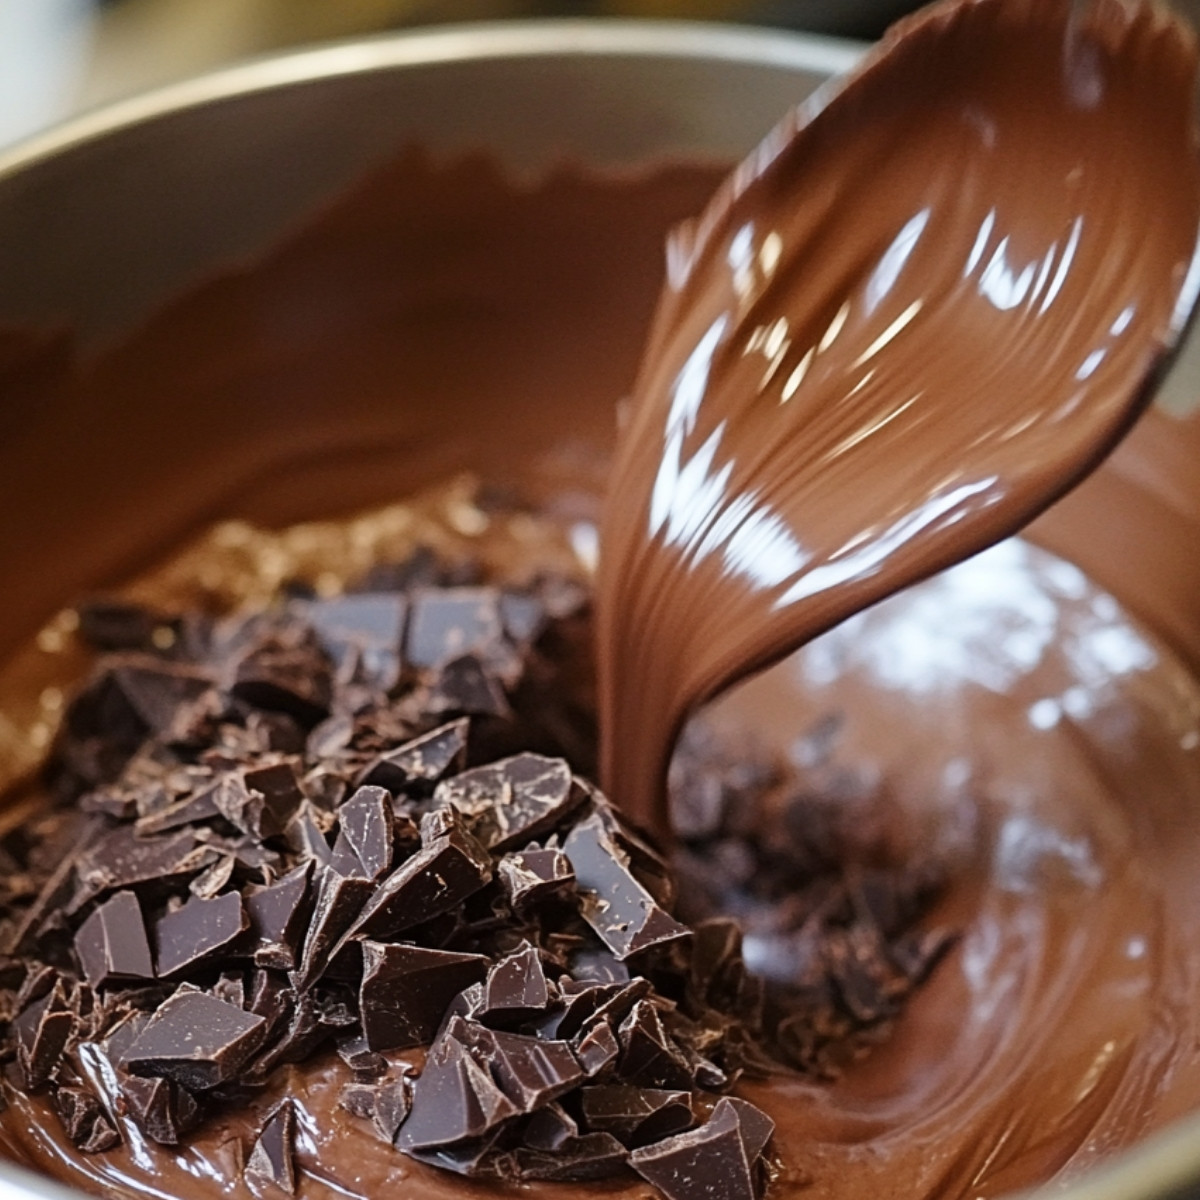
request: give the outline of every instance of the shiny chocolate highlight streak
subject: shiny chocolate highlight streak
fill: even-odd
[[[663,779],[670,748],[686,714],[724,688],[878,600],[967,556],[1020,527],[1092,469],[1128,427],[1189,305],[1200,192],[1191,107],[1196,48],[1181,24],[1150,5],[1103,0],[1076,17],[1066,0],[953,0],[898,25],[858,73],[825,98],[795,111],[730,178],[709,209],[670,246],[668,277],[613,471],[599,579],[598,626],[604,786],[634,818],[662,830],[666,822]]]

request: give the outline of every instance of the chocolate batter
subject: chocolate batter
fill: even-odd
[[[780,1081],[746,1092],[779,1122],[778,1150],[795,1174],[776,1181],[776,1195],[867,1196],[902,1186],[906,1194],[989,1195],[1076,1171],[1200,1104],[1195,1006],[1200,898],[1194,864],[1200,828],[1200,692],[1183,660],[1069,564],[1013,542],[861,617],[727,700],[724,719],[771,728],[786,745],[815,713],[845,707],[849,758],[876,763],[892,782],[897,838],[936,838],[957,879],[942,916],[962,922],[966,936],[903,1021],[894,1040],[835,1086]],[[714,174],[682,168],[614,184],[563,174],[531,191],[513,191],[484,163],[437,170],[411,156],[259,263],[201,286],[98,361],[71,365],[60,347],[19,370],[23,431],[0,450],[0,488],[29,524],[5,530],[4,560],[22,563],[20,618],[5,633],[14,645],[64,596],[62,561],[93,584],[115,580],[196,525],[228,511],[276,521],[348,509],[473,463],[498,474],[534,474],[561,496],[565,478],[594,495],[605,461],[586,447],[606,445],[611,398],[627,388],[658,277],[658,242],[667,225],[698,208]],[[1178,549],[1200,524],[1192,461],[1181,452],[1175,477],[1145,476],[1161,443],[1200,445],[1196,429],[1154,414],[1098,477],[1036,531],[1124,594],[1185,652],[1200,648],[1197,595]],[[0,1126],[10,1156],[105,1193],[215,1195],[260,1114],[224,1118],[183,1155],[140,1160],[136,1146],[89,1159],[74,1152],[39,1100],[13,1097]],[[412,1165],[332,1114],[319,1133],[301,1116],[302,1194],[378,1195],[386,1180],[421,1198],[495,1193]],[[286,1084],[314,1110],[329,1109],[339,1067],[316,1064]],[[1105,556],[1110,513],[1142,560],[1160,569],[1126,581],[1122,547]],[[53,493],[42,484],[51,460],[65,487]]]

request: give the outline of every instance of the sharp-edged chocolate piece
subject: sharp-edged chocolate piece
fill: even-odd
[[[513,908],[523,910],[532,908],[551,898],[569,893],[575,882],[574,872],[567,857],[558,849],[528,849],[507,854],[498,862],[497,875]]]
[[[520,950],[501,959],[490,967],[485,985],[483,1003],[479,1015],[484,1023],[501,1027],[519,1023],[545,1010],[551,1001],[552,991],[539,953],[535,947],[527,942]]]
[[[324,824],[312,802],[304,801],[284,831],[284,839],[290,849],[301,859],[310,858],[320,865],[328,865],[332,859],[332,850],[326,837]]]
[[[564,1182],[583,1182],[604,1180],[620,1173],[628,1160],[629,1151],[609,1133],[597,1132],[577,1135],[562,1140],[551,1152],[524,1146],[517,1148],[515,1154],[521,1177],[525,1179]]]
[[[339,1106],[352,1115],[368,1121],[374,1118],[377,1089],[375,1083],[353,1082],[342,1087],[338,1100]],[[389,1137],[386,1141],[391,1142],[393,1138]]]
[[[390,938],[423,923],[460,904],[490,881],[492,873],[491,856],[465,831],[453,829],[411,857],[379,886],[351,930],[351,934],[376,938]]]
[[[634,876],[629,866],[628,855],[618,846],[599,815],[593,814],[576,824],[564,842],[563,849],[574,869],[582,899],[581,914],[618,959],[688,936],[691,931],[668,914]]]
[[[56,982],[51,990],[28,1006],[13,1023],[16,1038],[17,1060],[25,1090],[32,1092],[44,1085],[58,1063],[66,1047],[74,1026],[76,1018],[69,1006],[61,982]]]
[[[371,1049],[367,1038],[362,1034],[352,1033],[339,1039],[337,1045],[337,1054],[354,1073],[357,1080],[364,1080],[378,1078],[386,1073],[388,1065],[385,1058]]]
[[[393,792],[412,791],[419,795],[428,794],[443,776],[461,768],[465,760],[469,722],[465,717],[441,726],[381,755],[364,769],[359,783],[384,787]]]
[[[185,988],[177,992],[158,1009],[123,1056],[120,1065],[135,1075],[165,1077],[194,1092],[207,1091],[233,1079],[261,1043],[267,1024],[264,1018],[247,1012],[198,990]]]
[[[388,691],[400,680],[401,656],[408,605],[406,597],[398,592],[361,592],[297,605],[298,614],[314,628],[325,650],[343,673],[349,659],[356,655],[361,669],[373,687]]]
[[[345,878],[330,867],[319,867],[316,876],[316,898],[314,911],[294,981],[296,988],[304,989],[316,982],[329,964],[339,943],[360,913],[372,892],[373,886],[369,880]]]
[[[658,1009],[650,999],[641,999],[620,1024],[618,1035],[622,1050],[617,1069],[624,1080],[646,1087],[690,1090],[694,1084],[694,1074],[687,1059],[665,1030]]]
[[[120,1086],[130,1114],[147,1137],[160,1144],[171,1146],[179,1144],[183,1137],[200,1119],[200,1108],[191,1093],[167,1078],[144,1078],[123,1073]]]
[[[240,895],[230,892],[212,899],[192,897],[182,907],[159,918],[154,927],[155,958],[159,976],[166,978],[184,971],[209,958],[234,943],[249,926]]]
[[[583,1121],[589,1130],[611,1133],[625,1145],[634,1148],[684,1132],[693,1124],[692,1098],[690,1091],[641,1088],[624,1084],[585,1087],[579,1094]]]
[[[589,1079],[599,1079],[607,1077],[620,1055],[621,1047],[616,1035],[608,1023],[601,1021],[591,1026],[586,1033],[574,1043],[575,1054]]]
[[[88,983],[95,988],[105,987],[117,981],[154,979],[155,971],[140,905],[135,894],[130,891],[120,891],[94,910],[75,934],[74,945]]]
[[[75,912],[90,899],[118,889],[161,886],[197,873],[217,859],[217,852],[199,843],[191,832],[185,831],[163,837],[143,839],[136,836],[131,825],[121,825],[107,833],[81,854],[76,863],[77,891],[67,912]]]
[[[362,946],[364,968],[359,1005],[363,1029],[370,1048],[377,1052],[427,1044],[437,1030],[449,1005],[457,994],[470,985],[484,979],[489,962],[485,956],[402,945],[386,945],[364,939]]]
[[[406,1074],[396,1078],[383,1081],[376,1087],[372,1119],[376,1132],[386,1142],[393,1143],[401,1127],[410,1113],[412,1104],[412,1079]]]
[[[285,1099],[266,1119],[246,1160],[245,1175],[259,1184],[270,1184],[289,1195],[295,1195],[297,1181],[294,1148],[296,1117],[293,1102]]]
[[[244,901],[253,943],[252,952],[256,966],[287,970],[295,968],[307,918],[310,910],[309,884],[313,871],[313,862],[308,860],[268,886],[252,885],[245,890]]]
[[[332,696],[331,670],[328,657],[308,630],[287,629],[268,633],[238,663],[230,692],[236,698],[258,708],[286,713],[306,727],[313,726],[327,715]]]
[[[64,1131],[71,1142],[85,1154],[97,1153],[111,1149],[121,1143],[120,1135],[110,1121],[99,1100],[89,1088],[72,1085],[57,1087],[53,1095],[53,1105],[62,1123]]]
[[[493,853],[500,853],[547,833],[586,798],[586,793],[575,787],[569,765],[563,760],[530,753],[522,753],[500,761],[463,772],[439,784],[434,796],[437,803],[450,804],[473,818],[473,831]]]
[[[411,1111],[398,1136],[397,1145],[407,1152],[435,1151],[465,1140],[480,1138],[510,1118],[520,1114],[520,1110],[498,1087],[487,1070],[479,1065],[459,1037],[461,1021],[455,1019],[430,1050],[423,1071],[414,1086]]]
[[[584,1071],[567,1042],[546,1040],[525,1035],[481,1030],[485,1035],[479,1044],[487,1054],[493,1075],[501,1090],[524,1112],[531,1112],[569,1092],[585,1078]]]
[[[259,841],[275,837],[284,832],[303,800],[293,769],[286,762],[244,771],[223,777],[214,792],[214,801],[220,813],[243,833]]]
[[[477,652],[485,655],[504,644],[504,631],[501,617],[499,592],[489,586],[480,588],[426,589],[415,593],[406,644],[407,659],[417,668],[438,668],[468,653]]]
[[[435,684],[430,690],[425,706],[430,713],[440,716],[454,714],[503,717],[511,717],[511,709],[500,682],[486,670],[479,658],[474,655],[465,655],[446,664],[439,672]]]
[[[143,838],[177,829],[195,823],[209,820],[221,814],[216,802],[218,784],[213,783],[181,798],[157,810],[139,818],[135,824],[135,830],[138,836]]]
[[[663,1193],[667,1200],[708,1200],[718,1196],[725,1200],[758,1200],[762,1193],[761,1155],[774,1127],[769,1119],[752,1105],[723,1098],[716,1104],[708,1121],[697,1128],[634,1151],[628,1160],[635,1170]]]
[[[376,786],[362,786],[338,809],[339,835],[333,849],[332,868],[341,874],[375,880],[385,874],[391,866],[393,847],[393,813],[391,796],[384,788]]]

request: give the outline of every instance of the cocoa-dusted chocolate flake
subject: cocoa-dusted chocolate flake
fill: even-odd
[[[503,760],[462,772],[439,785],[434,797],[439,803],[454,805],[460,811],[473,817],[473,831],[493,853],[499,853],[538,837],[551,829],[586,799],[586,793],[574,783],[569,765],[563,760],[530,753],[523,753]]]
[[[368,940],[362,942],[363,970],[359,1007],[364,1034],[372,1050],[385,1051],[427,1044],[437,1030],[450,1003],[460,991],[484,978],[488,968],[486,956],[396,944],[387,945]]]
[[[94,910],[75,934],[74,946],[89,985],[98,989],[119,981],[154,979],[155,971],[140,905],[135,894],[130,891],[120,891]]]
[[[246,1160],[245,1175],[259,1184],[270,1184],[289,1195],[294,1195],[297,1183],[294,1146],[296,1118],[294,1106],[290,1100],[285,1100],[267,1117]]]
[[[393,813],[391,796],[384,788],[376,786],[362,786],[338,810],[339,834],[334,846],[331,866],[342,875],[362,877],[373,881],[385,874],[391,866],[393,850]]]
[[[418,795],[428,794],[444,776],[461,768],[465,762],[469,721],[460,717],[382,754],[367,766],[360,777],[359,783],[384,787],[393,792],[413,791]]]
[[[367,903],[351,932],[355,935],[382,938],[394,937],[459,905],[488,883],[492,875],[492,859],[476,840],[463,830],[453,829],[415,854],[384,880]]]
[[[580,1093],[582,1119],[589,1130],[611,1133],[626,1146],[634,1148],[678,1134],[690,1128],[694,1120],[691,1091],[643,1088],[623,1084],[585,1087]]]
[[[249,925],[240,895],[234,891],[209,899],[193,896],[183,906],[160,917],[154,927],[155,959],[159,976],[166,978],[179,974],[214,956],[237,941]]]
[[[572,864],[581,891],[583,916],[618,959],[689,936],[691,931],[668,914],[634,875],[629,865],[629,856],[616,842],[599,814],[592,814],[574,826],[563,844],[563,850]]]
[[[207,1091],[233,1079],[261,1043],[267,1024],[264,1019],[195,989],[185,988],[177,992],[156,1011],[123,1056],[120,1065],[135,1075],[164,1077],[193,1092]]]
[[[773,1123],[753,1105],[725,1097],[718,1101],[707,1121],[697,1128],[634,1151],[628,1160],[635,1170],[663,1193],[667,1200],[710,1200],[718,1196],[725,1200],[760,1200],[764,1185],[761,1157],[773,1130]]]
[[[310,883],[313,872],[313,863],[310,859],[269,885],[249,885],[243,894],[252,942],[252,953],[257,966],[282,970],[295,969],[307,919],[311,908]]]

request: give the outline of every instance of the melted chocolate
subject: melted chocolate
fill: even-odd
[[[960,560],[1025,524],[1090,469],[1126,429],[1176,328],[1200,218],[1200,174],[1192,116],[1196,47],[1183,25],[1150,5],[1037,3],[1026,0],[950,0],[900,24],[826,103],[805,105],[773,132],[670,248],[668,280],[618,449],[603,528],[598,600],[602,780],[621,805],[646,824],[665,831],[664,769],[685,714],[726,687],[884,596]]]

